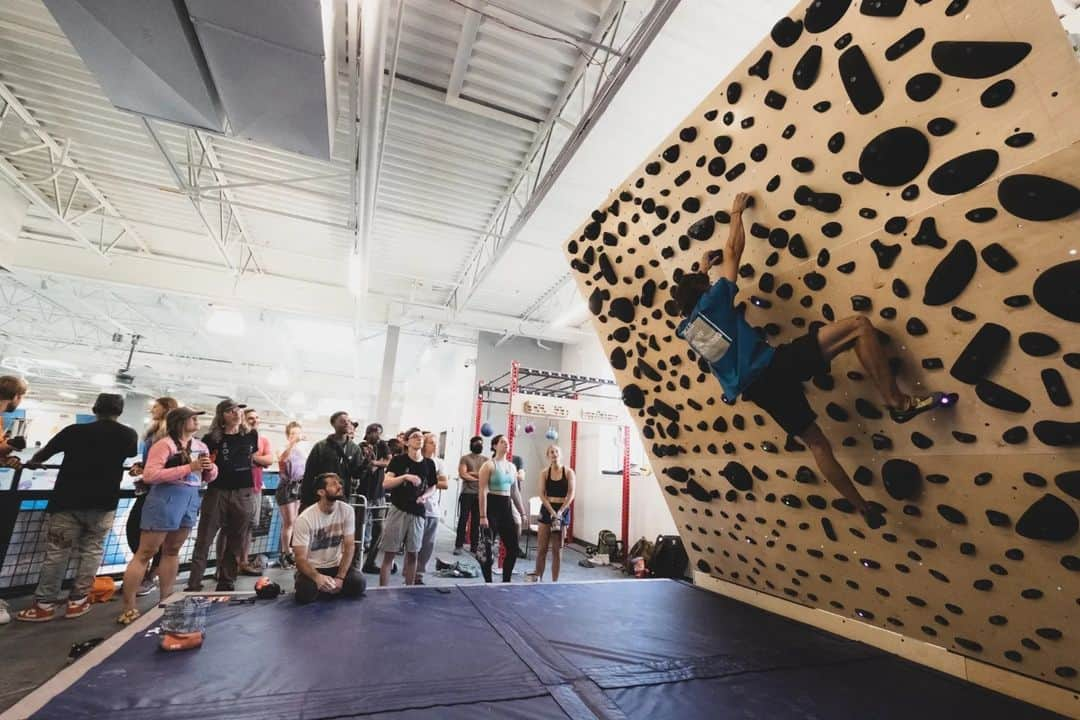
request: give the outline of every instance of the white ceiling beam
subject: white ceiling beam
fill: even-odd
[[[474,9],[467,9],[464,16],[454,60],[446,93],[446,103],[452,103],[456,99],[460,97],[465,77],[472,54],[482,19],[481,13],[486,3],[480,2],[478,7]]]
[[[147,254],[152,254],[149,246],[135,228],[129,225],[122,215],[112,204],[106,196],[79,167],[78,163],[69,157],[65,165],[83,187],[103,208],[107,215],[119,221],[130,237],[134,239],[142,251]],[[62,155],[61,143],[52,137],[6,85],[0,81],[0,98],[6,103],[5,107],[16,114],[38,139],[55,155]]]

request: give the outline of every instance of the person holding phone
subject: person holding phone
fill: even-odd
[[[148,564],[159,550],[162,554],[159,570],[160,599],[164,599],[171,595],[179,567],[179,552],[196,523],[200,507],[199,488],[203,482],[212,483],[217,477],[219,468],[212,462],[206,444],[194,437],[202,411],[187,407],[178,407],[169,411],[165,419],[166,436],[151,445],[141,477],[150,488],[142,514],[139,547],[126,569],[122,588],[123,610],[116,622],[127,626],[140,615],[135,606],[140,581],[145,575]]]

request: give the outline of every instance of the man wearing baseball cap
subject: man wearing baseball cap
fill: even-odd
[[[124,409],[123,396],[102,392],[92,408],[96,418],[92,423],[68,425],[33,456],[27,467],[36,468],[59,452],[64,455],[46,511],[47,550],[40,574],[33,605],[17,614],[16,618],[21,621],[40,622],[51,620],[61,612],[67,618],[81,617],[91,609],[88,594],[102,560],[104,541],[113,524],[125,460],[137,454],[138,437],[135,430],[117,422]],[[57,608],[59,594],[71,554],[78,558],[75,579],[64,608]]]

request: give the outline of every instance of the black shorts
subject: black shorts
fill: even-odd
[[[800,436],[818,417],[807,400],[802,383],[815,376],[827,373],[830,365],[822,352],[817,336],[819,326],[813,326],[808,333],[790,342],[777,347],[769,365],[742,394],[743,398],[752,401],[764,410],[790,435]]]

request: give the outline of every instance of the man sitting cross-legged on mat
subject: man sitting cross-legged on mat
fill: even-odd
[[[343,485],[341,480],[335,473],[325,473],[315,477],[313,487],[317,502],[303,511],[297,519],[293,530],[292,545],[296,567],[295,584],[295,596],[298,603],[307,604],[321,597],[329,599],[335,596],[356,597],[363,594],[366,584],[363,575],[351,566],[355,550],[355,516],[353,508],[342,500]]]
[[[949,402],[943,392],[914,397],[899,391],[874,327],[865,316],[853,316],[834,323],[812,322],[808,334],[774,348],[745,319],[743,309],[735,307],[737,273],[745,242],[742,217],[750,196],[739,192],[732,207],[729,238],[723,251],[711,250],[690,271],[677,278],[671,293],[685,319],[678,327],[677,335],[687,341],[708,364],[724,389],[724,400],[732,404],[740,394],[766,411],[788,435],[797,436],[808,446],[820,471],[839,493],[854,505],[872,527],[879,527],[885,520],[864,500],[835,456],[830,443],[816,422],[817,415],[808,403],[801,383],[829,371],[831,360],[840,353],[852,348],[880,393],[894,421],[904,423],[918,414]]]

